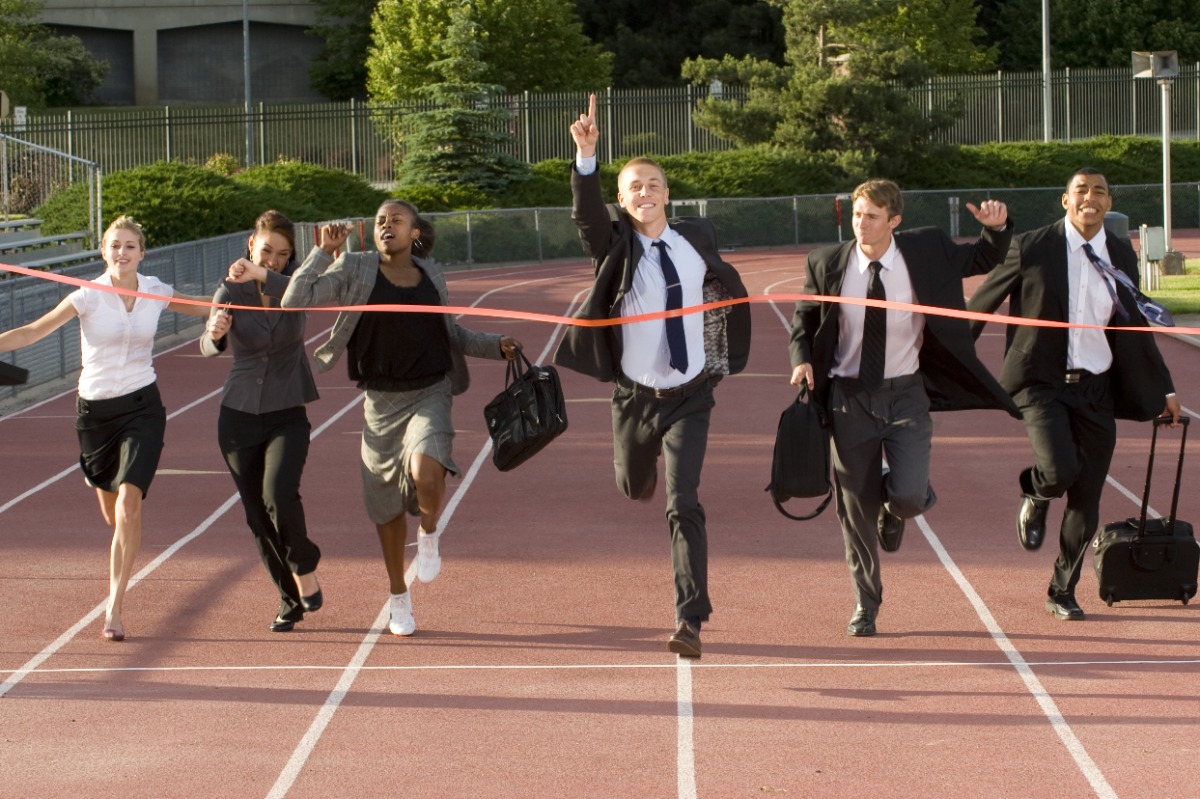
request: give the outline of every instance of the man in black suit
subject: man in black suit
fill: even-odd
[[[664,455],[668,522],[671,534],[676,603],[676,627],[668,642],[669,650],[687,658],[701,656],[700,629],[712,611],[707,585],[707,543],[705,514],[697,494],[717,381],[746,367],[750,343],[749,305],[739,304],[710,311],[603,327],[570,326],[554,357],[554,363],[615,384],[611,402],[617,487],[630,499],[650,500],[656,488],[658,454]],[[595,268],[594,286],[577,315],[584,319],[608,319],[650,314],[748,295],[735,269],[719,258],[713,226],[705,218],[666,219],[669,190],[663,170],[650,159],[634,158],[624,166],[618,177],[618,208],[608,208],[603,199],[596,159],[597,129],[593,94],[588,112],[570,126],[578,152],[571,178],[574,220]]]
[[[888,552],[900,548],[905,520],[925,512],[937,499],[929,481],[932,429],[931,410],[999,408],[1020,417],[1010,398],[977,358],[967,321],[894,308],[864,307],[862,299],[916,304],[964,310],[962,278],[991,271],[1002,259],[1013,234],[1005,203],[993,200],[966,207],[985,228],[978,242],[960,245],[935,227],[895,233],[901,221],[902,199],[899,187],[890,180],[870,180],[857,187],[852,196],[855,241],[818,249],[808,256],[805,293],[857,299],[860,303],[800,300],[794,313],[790,347],[793,386],[809,385],[831,428],[836,505],[857,604],[846,631],[853,636],[874,636],[882,594],[877,542]]]
[[[1116,267],[1138,286],[1137,257],[1128,242],[1106,235],[1103,218],[1113,205],[1107,181],[1098,170],[1086,166],[1073,175],[1062,198],[1065,219],[1019,236],[1003,265],[991,273],[969,303],[971,311],[994,312],[1007,297],[1011,316],[1100,327],[1046,327],[1009,324],[1000,381],[1020,406],[1036,464],[1020,473],[1021,501],[1016,523],[1019,540],[1026,549],[1036,550],[1044,540],[1050,499],[1066,495],[1067,503],[1060,530],[1060,546],[1045,608],[1061,620],[1082,620],[1085,614],[1074,597],[1084,555],[1099,523],[1099,502],[1116,441],[1115,417],[1144,421],[1162,413],[1178,421],[1181,407],[1153,335],[1132,331],[1101,330],[1102,326],[1146,326],[1131,291],[1105,272],[1105,266]],[[983,323],[974,323],[977,336]]]

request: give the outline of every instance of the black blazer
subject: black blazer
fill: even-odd
[[[1066,219],[1017,236],[1003,265],[991,273],[971,299],[969,310],[992,313],[1008,298],[1010,315],[1059,322],[1069,322],[1068,301]],[[1173,383],[1152,334],[1130,331],[1108,331],[1107,335],[1113,358],[1109,381],[1117,417],[1141,421],[1152,419],[1165,409],[1165,395],[1173,391]],[[1068,329],[1008,324],[1006,332],[1006,350],[999,381],[1020,404],[1027,404],[1034,394],[1063,391],[1067,366]],[[1112,264],[1138,283],[1137,256],[1127,241],[1108,235],[1107,242]],[[1127,290],[1119,289],[1118,298],[1130,317],[1118,323],[1122,326],[1148,327]],[[976,337],[982,330],[984,322],[972,323]]]
[[[1021,414],[1010,397],[977,357],[969,325],[964,319],[926,314],[918,367],[934,411],[988,408],[1003,409],[1016,418]],[[895,242],[907,265],[917,304],[964,311],[963,278],[990,271],[1003,257],[1012,237],[1012,222],[1002,231],[984,230],[980,239],[972,244],[958,244],[938,228],[924,228],[894,233]],[[793,316],[790,355],[792,364],[812,363],[816,385],[814,392],[822,407],[828,408],[830,379],[838,338],[839,302],[799,301]],[[839,296],[848,262],[857,244],[854,240],[814,251],[808,256],[805,294]]]
[[[618,207],[606,205],[601,192],[599,170],[585,177],[572,168],[573,218],[578,228],[585,251],[592,259],[595,271],[594,285],[577,313],[576,318],[594,320],[618,318],[621,300],[630,289],[643,249],[627,214]],[[606,382],[614,381],[619,372],[622,350],[622,338],[618,326],[594,327],[569,326],[554,356],[554,363]],[[721,354],[728,356],[717,361],[709,356],[707,365],[711,375],[734,374],[744,369],[748,359],[751,335],[749,304],[741,303],[705,313],[706,357],[715,332]],[[734,267],[719,257],[714,227],[707,219],[691,217],[670,220],[668,224],[694,247],[706,263],[705,297],[747,298],[747,291]]]

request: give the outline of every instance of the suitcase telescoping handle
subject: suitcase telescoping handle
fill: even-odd
[[[1153,428],[1146,482],[1141,509],[1138,531],[1139,536],[1144,535],[1147,522],[1147,513],[1158,429],[1173,422],[1170,417],[1158,417],[1153,420]],[[1185,446],[1189,420],[1188,416],[1181,416],[1179,421],[1182,427],[1180,442],[1180,450],[1176,473],[1175,484],[1166,533],[1173,535],[1181,482]]]

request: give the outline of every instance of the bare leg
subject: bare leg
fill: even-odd
[[[119,640],[125,636],[122,621],[123,600],[140,547],[142,532],[142,492],[140,488],[128,483],[122,483],[116,494],[97,489],[103,516],[114,529],[110,553],[110,590],[106,613],[105,630],[113,633],[112,637]]]
[[[436,532],[441,513],[446,488],[445,483],[446,469],[438,460],[417,452],[411,459],[410,468],[417,495],[421,521],[421,529],[428,533]]]
[[[407,533],[405,516],[403,513],[386,523],[376,525],[382,549],[390,585],[390,594],[404,594],[407,590],[404,574],[404,555]]]

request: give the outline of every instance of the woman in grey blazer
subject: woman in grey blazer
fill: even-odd
[[[452,396],[465,390],[469,379],[463,354],[494,359],[514,358],[521,344],[513,338],[467,330],[447,314],[341,311],[335,321],[330,339],[315,351],[318,369],[326,371],[346,352],[349,375],[365,393],[361,475],[367,512],[377,529],[390,584],[390,632],[408,636],[416,631],[404,569],[408,514],[419,517],[417,578],[427,583],[440,573],[439,528],[447,472],[460,473],[450,454],[454,431],[450,416]],[[441,270],[428,256],[436,236],[432,227],[407,201],[387,200],[379,208],[374,223],[375,252],[349,252],[333,257],[349,236],[347,224],[323,225],[316,245],[290,283],[282,301],[285,307],[380,305],[448,306],[447,283]],[[230,278],[239,281],[245,275],[232,268]]]
[[[218,443],[240,494],[248,522],[264,564],[281,597],[279,610],[269,629],[274,632],[290,632],[306,613],[320,609],[324,598],[315,574],[321,551],[309,538],[298,486],[308,453],[311,427],[304,406],[318,397],[304,346],[305,314],[275,312],[296,268],[293,222],[273,209],[259,216],[249,241],[249,259],[239,259],[231,268],[254,275],[248,282],[225,281],[214,293],[214,306],[199,345],[204,356],[217,356],[232,344],[233,362],[224,387],[218,423]],[[227,311],[221,305],[243,306]]]

